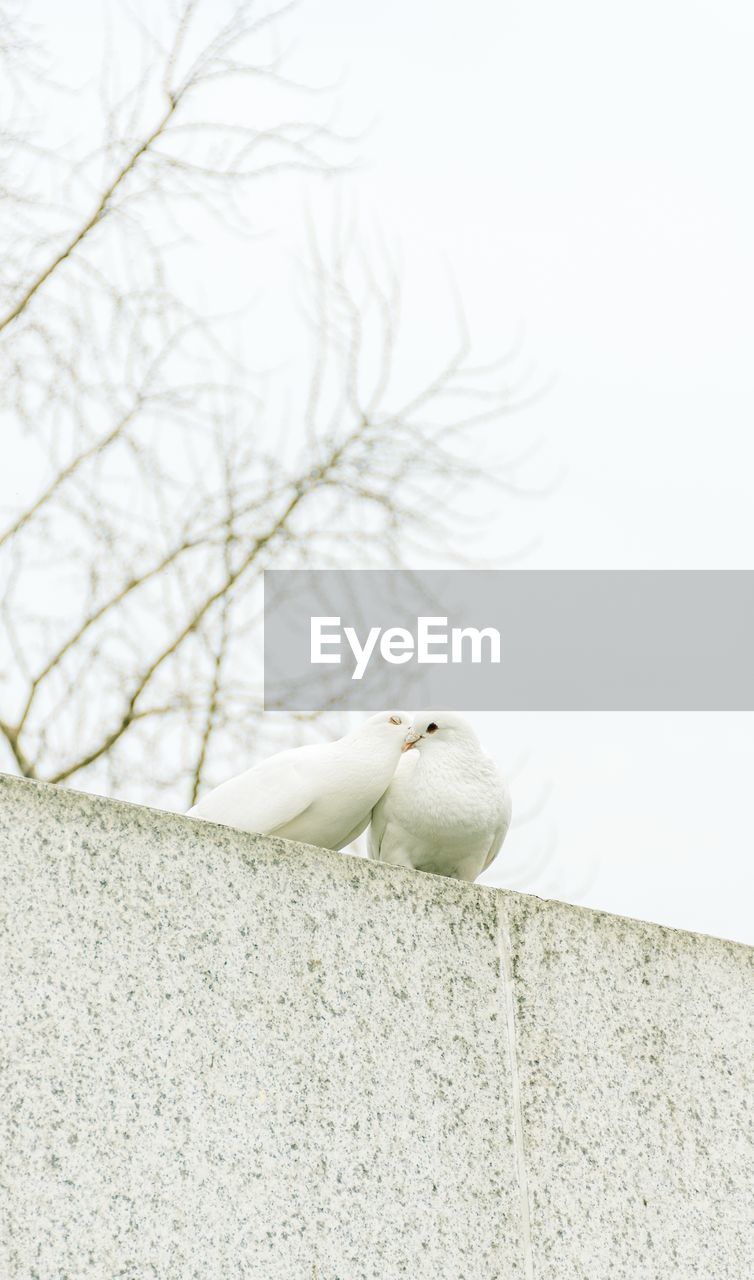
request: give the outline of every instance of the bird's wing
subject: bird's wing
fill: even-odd
[[[507,788],[503,783],[504,797],[500,817],[494,832],[482,870],[486,870],[495,859],[500,850],[510,825],[512,813],[512,804],[510,794]]]
[[[191,815],[249,831],[272,834],[304,813],[314,801],[317,795],[316,774],[307,758],[297,760],[298,751],[284,752],[222,784],[201,800],[191,811]]]
[[[372,811],[367,840],[368,850],[368,856],[371,860],[380,861],[381,847],[387,823],[387,817],[385,812],[387,793],[385,793]]]
[[[395,822],[395,808],[400,796],[405,794],[404,787],[410,780],[413,770],[417,767],[419,760],[418,752],[414,750],[401,754],[393,779],[373,810],[368,835],[368,855],[371,860],[380,861],[382,845],[386,829]]]

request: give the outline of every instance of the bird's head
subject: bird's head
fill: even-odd
[[[470,724],[459,713],[447,712],[422,712],[415,715],[404,741],[403,751],[407,751],[420,744],[422,751],[433,750],[435,745],[440,743],[457,746],[465,744],[478,745],[478,740]]]
[[[369,718],[356,732],[358,736],[367,735],[370,740],[388,745],[394,745],[399,754],[411,724],[411,718],[408,712],[392,710],[379,713]]]

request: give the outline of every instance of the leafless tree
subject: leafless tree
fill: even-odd
[[[261,723],[260,580],[265,567],[386,566],[436,554],[458,524],[458,497],[468,485],[492,481],[499,493],[517,489],[520,457],[479,457],[469,440],[523,405],[527,389],[510,376],[511,354],[486,366],[475,363],[460,306],[455,306],[457,342],[430,374],[413,372],[421,335],[402,331],[400,275],[386,250],[365,253],[353,228],[336,219],[328,236],[311,231],[301,271],[300,314],[309,337],[306,376],[291,386],[291,366],[266,372],[254,368],[237,339],[238,317],[212,316],[181,288],[190,208],[245,235],[253,224],[253,191],[292,169],[337,176],[354,151],[333,123],[331,95],[289,79],[276,40],[287,7],[263,16],[254,5],[188,2],[172,18],[140,23],[140,57],[122,73],[105,53],[99,111],[84,113],[90,136],[73,147],[50,146],[34,119],[39,97],[50,107],[64,91],[50,78],[33,40],[10,15],[0,30],[0,54],[12,69],[13,101],[3,102],[0,208],[0,412],[13,484],[0,533],[2,571],[0,728],[8,765],[29,778],[80,782],[109,792],[180,805],[247,759]],[[254,126],[255,89],[265,86],[261,120]]]

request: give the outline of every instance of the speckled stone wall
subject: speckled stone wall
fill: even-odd
[[[688,1280],[750,1280],[754,1252],[753,952],[748,948],[515,895],[455,883],[76,793],[0,777],[0,1276],[12,1280],[370,1280]]]

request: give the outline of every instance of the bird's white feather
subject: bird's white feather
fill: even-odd
[[[391,780],[410,721],[406,713],[392,712],[372,717],[356,731],[332,743],[311,745],[284,751],[224,783],[204,797],[189,812],[191,816],[253,832],[274,835],[339,850],[358,836],[368,824],[372,809]]]
[[[371,859],[471,881],[490,865],[499,852],[510,824],[512,810],[510,793],[494,762],[481,748],[470,726],[459,716],[434,712],[439,728],[420,736],[415,747],[404,755],[388,788],[374,810],[367,844]],[[436,723],[426,714],[414,723]]]

